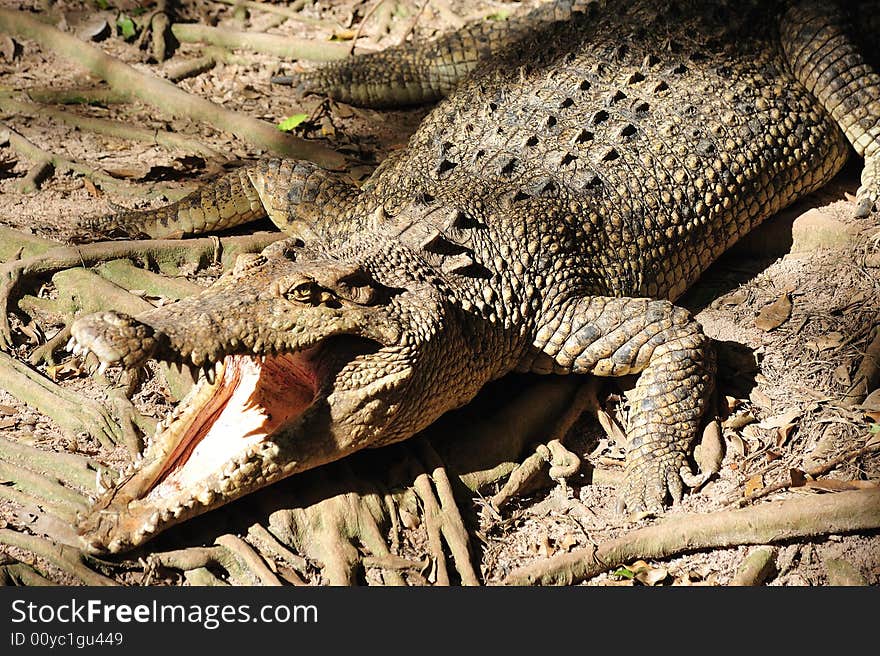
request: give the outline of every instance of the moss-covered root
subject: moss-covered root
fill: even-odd
[[[509,585],[566,585],[583,581],[622,564],[638,559],[663,559],[686,551],[720,548],[748,544],[764,544],[799,538],[880,528],[880,488],[804,497],[763,504],[750,509],[721,511],[705,514],[688,514],[671,517],[660,523],[634,531],[598,546],[562,554],[516,569],[507,576],[504,582]]]

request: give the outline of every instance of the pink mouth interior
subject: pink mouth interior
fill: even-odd
[[[264,361],[245,355],[227,356],[222,380],[218,380],[213,395],[188,421],[186,432],[169,458],[163,472],[148,494],[147,499],[172,496],[224,470],[227,465],[270,436],[278,429],[300,416],[315,400],[318,379],[310,363],[303,353],[266,356]]]

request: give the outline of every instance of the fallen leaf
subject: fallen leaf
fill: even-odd
[[[731,432],[725,432],[724,435],[728,442],[732,451],[740,457],[744,457],[747,453],[747,446],[744,440],[738,434]]]
[[[763,479],[762,475],[759,474],[752,477],[746,482],[744,492],[744,496],[750,496],[764,487]]]
[[[7,416],[16,414],[17,411],[14,407],[6,405],[0,405],[0,416]]]
[[[111,32],[110,26],[106,18],[98,16],[84,23],[77,32],[77,36],[81,39],[87,41],[91,40],[97,42],[102,40],[110,36]]]
[[[725,394],[723,398],[725,414],[729,415],[739,408],[743,401],[743,400]]]
[[[772,407],[772,399],[763,391],[756,387],[750,392],[749,397],[750,401],[759,407],[765,409]]]
[[[790,318],[792,310],[792,303],[790,294],[786,292],[779,297],[776,301],[762,308],[755,320],[756,327],[763,331],[768,332],[777,328]]]
[[[869,394],[858,408],[869,412],[880,412],[880,388],[873,391]]]
[[[807,481],[805,474],[801,470],[794,468],[789,469],[789,474],[792,487],[801,487],[805,485]]]
[[[308,114],[301,113],[292,115],[283,119],[277,126],[280,131],[288,132],[293,130],[307,120],[309,116]]]
[[[761,429],[773,429],[782,427],[792,423],[800,416],[802,411],[799,409],[795,408],[762,420],[758,425]]]
[[[748,293],[744,290],[736,290],[720,299],[720,305],[730,307],[739,305],[748,299]]]
[[[0,420],[0,429],[4,429],[13,427],[17,424],[17,420],[13,417],[5,417]]]
[[[779,447],[783,446],[787,441],[793,431],[796,425],[792,423],[779,428],[776,431],[776,446]]]
[[[651,569],[638,572],[635,576],[635,579],[641,583],[648,586],[653,586],[665,580],[668,576],[668,570],[664,568],[651,568]]]
[[[95,198],[99,197],[103,194],[89,178],[83,178],[83,185],[89,195]]]
[[[536,552],[545,557],[549,557],[553,555],[556,550],[551,543],[549,537],[545,532],[541,537],[536,545]]]
[[[633,579],[635,575],[633,571],[626,567],[621,567],[611,573],[611,577],[612,576],[624,579]]]

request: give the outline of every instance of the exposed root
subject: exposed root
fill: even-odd
[[[429,441],[421,437],[416,439],[416,451],[430,473],[430,482],[432,482],[437,496],[434,500],[429,481],[420,475],[416,482],[416,490],[426,509],[426,522],[429,508],[435,513],[428,524],[429,533],[433,530],[431,522],[436,522],[437,526],[449,546],[457,570],[463,585],[479,585],[479,580],[474,570],[470,555],[468,534],[455,499],[451,485],[443,463]],[[433,554],[438,560],[444,558],[442,550]]]
[[[164,185],[148,185],[135,188],[89,166],[44,150],[8,126],[0,122],[0,128],[9,136],[9,145],[18,153],[34,164],[19,186],[19,193],[31,193],[39,189],[40,183],[51,175],[52,171],[73,172],[82,175],[103,189],[130,196],[149,199],[160,198],[171,200],[189,193],[193,189],[184,189],[179,186],[171,187]],[[3,11],[0,7],[0,18]]]
[[[232,49],[243,49],[277,56],[286,59],[307,60],[321,62],[342,59],[348,56],[348,45],[336,42],[304,39],[259,32],[248,32],[225,29],[194,23],[176,23],[170,28],[173,34],[181,43],[206,43]]]
[[[98,404],[64,388],[5,353],[0,352],[0,378],[3,382],[4,389],[21,401],[30,405],[53,420],[61,429],[74,438],[83,434],[91,436],[107,449],[112,450],[121,437],[120,430],[113,418]]]
[[[16,115],[25,116],[43,116],[79,129],[123,139],[146,142],[168,149],[186,152],[217,159],[224,159],[220,152],[194,138],[165,130],[141,128],[129,123],[83,116],[33,103],[22,102],[0,95],[0,110]],[[127,187],[108,175],[93,171],[86,176],[103,188],[118,191]],[[66,161],[68,166],[58,166],[55,162],[58,158],[45,153],[54,168],[68,168],[84,174],[88,169],[84,165],[76,164],[79,170],[70,168],[73,163],[66,160],[60,160],[63,165]],[[28,147],[28,153],[39,154],[32,147]]]
[[[60,585],[41,575],[31,567],[23,563],[14,563],[0,566],[0,586],[31,586],[36,587]]]
[[[764,546],[755,549],[748,554],[734,576],[729,585],[734,586],[760,586],[768,577],[772,575],[775,569],[775,564],[776,548]]]
[[[560,554],[539,562],[516,569],[507,576],[504,582],[509,585],[526,585],[571,584],[583,581],[622,564],[638,559],[663,559],[688,551],[751,544],[766,544],[789,539],[880,528],[880,488],[811,496],[763,504],[749,509],[720,511],[706,514],[686,514],[668,518],[661,523],[634,531],[598,546]]]

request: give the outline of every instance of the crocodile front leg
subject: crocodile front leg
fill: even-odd
[[[684,488],[683,480],[691,472],[687,460],[690,447],[697,434],[709,397],[714,387],[715,357],[710,341],[689,313],[667,301],[638,298],[591,297],[569,302],[538,330],[535,358],[521,367],[542,373],[577,373],[611,377],[640,373],[632,398],[627,430],[628,442],[626,476],[621,498],[622,504],[631,512],[660,509],[670,495],[673,501],[681,500]]]
[[[302,237],[321,232],[326,225],[339,220],[348,204],[358,193],[358,189],[338,175],[327,171],[308,161],[284,159],[268,159],[245,166],[212,181],[177,202],[152,210],[125,210],[115,214],[86,218],[80,224],[81,236],[90,241],[101,237],[162,238],[176,238],[228,229],[268,216],[278,228],[292,236]]]

